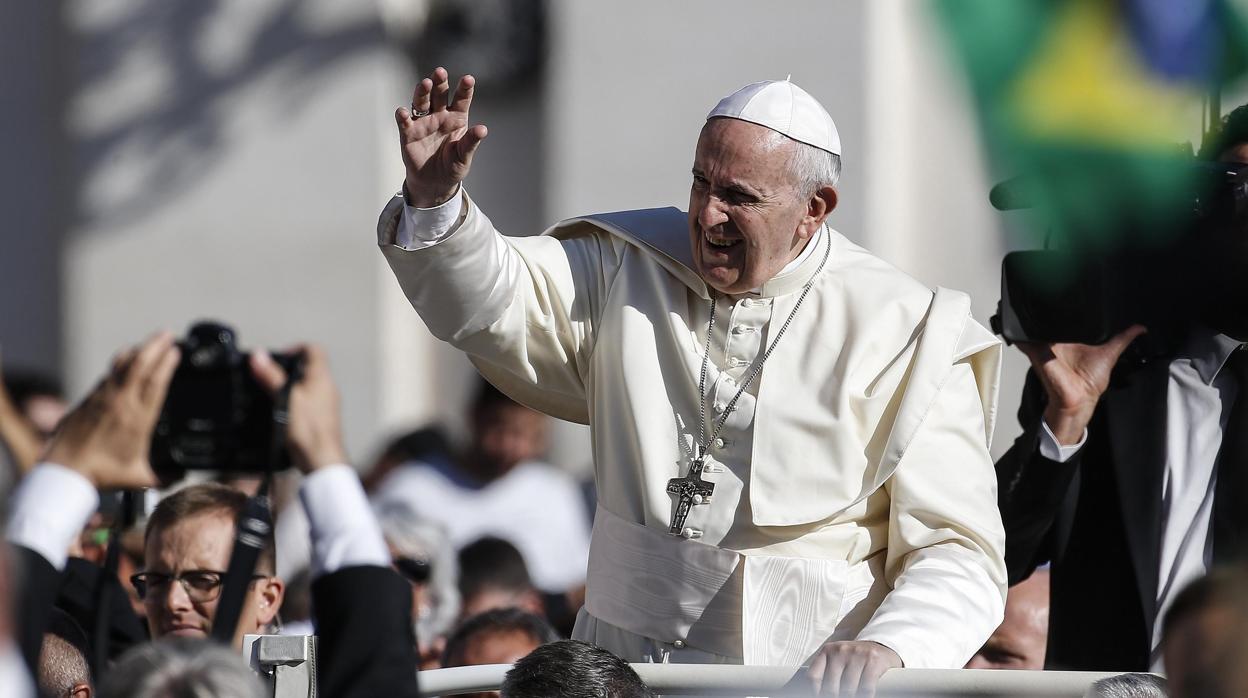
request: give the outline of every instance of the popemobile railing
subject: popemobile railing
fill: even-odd
[[[1118,673],[1085,672],[930,669],[897,669],[886,672],[881,678],[876,694],[882,698],[917,697],[990,696],[1005,698],[1081,698],[1093,682]],[[790,683],[799,684],[802,667],[772,667],[728,665],[668,664],[632,664],[640,676],[656,693],[666,696],[811,696],[808,686],[789,688]],[[433,670],[419,673],[419,684],[422,697],[445,696],[499,689],[509,665],[484,665]]]

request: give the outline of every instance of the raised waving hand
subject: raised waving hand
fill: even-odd
[[[489,132],[483,124],[469,125],[469,113],[476,81],[470,74],[461,78],[453,94],[450,87],[448,72],[440,66],[418,85],[413,95],[411,107],[401,107],[395,111],[403,160],[406,170],[405,188],[409,204],[424,208],[435,206],[448,200],[456,194],[460,183],[467,177],[475,152]]]

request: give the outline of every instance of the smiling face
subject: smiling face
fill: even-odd
[[[234,542],[234,522],[225,511],[211,511],[188,517],[149,535],[146,546],[146,571],[171,576],[194,570],[223,572],[227,569]],[[212,622],[220,596],[220,588],[212,600],[200,602],[192,601],[182,583],[174,582],[160,588],[151,588],[143,599],[152,637],[179,636],[206,638],[211,634]],[[243,634],[260,632],[275,617],[282,598],[283,585],[280,580],[271,576],[253,582],[248,588],[234,643],[240,647]],[[272,574],[263,561],[256,574]]]
[[[738,294],[757,288],[780,272],[786,264],[794,259],[817,231],[830,208],[825,199],[833,191],[829,187],[811,198],[797,189],[790,163],[796,143],[768,128],[737,119],[717,118],[708,121],[701,132],[695,155],[688,218],[695,270],[710,287],[727,294]]]

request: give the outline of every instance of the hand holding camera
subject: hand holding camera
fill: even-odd
[[[1137,324],[1129,327],[1102,344],[1094,345],[1071,343],[1019,343],[1018,347],[1027,355],[1044,388],[1047,398],[1044,420],[1060,444],[1073,445],[1080,440],[1101,396],[1108,387],[1113,368],[1127,347],[1139,336],[1147,331],[1144,326]]]
[[[66,416],[44,452],[42,461],[60,464],[79,472],[100,489],[128,489],[156,486],[157,479],[149,463],[149,448],[151,437],[181,355],[171,333],[161,332],[141,345],[123,352],[117,356],[110,371],[83,401]]]
[[[329,465],[348,463],[341,435],[339,395],[330,373],[327,358],[323,350],[315,345],[302,345],[290,352],[303,356],[303,378],[291,387],[289,398],[289,424],[287,428],[287,442],[290,448],[293,464],[306,474]],[[251,354],[250,367],[257,380],[272,395],[276,395],[287,381],[287,372],[268,352],[258,351]]]

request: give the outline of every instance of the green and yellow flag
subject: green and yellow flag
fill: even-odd
[[[997,171],[1021,175],[1019,196],[1038,211],[1039,234],[1053,235],[1056,243],[1071,249],[1091,251],[1123,242],[1122,236],[1166,236],[1190,209],[1192,176],[1190,139],[1205,96],[1242,73],[1248,61],[1248,30],[1239,12],[1225,0],[935,0],[935,13],[977,102],[984,138]]]

